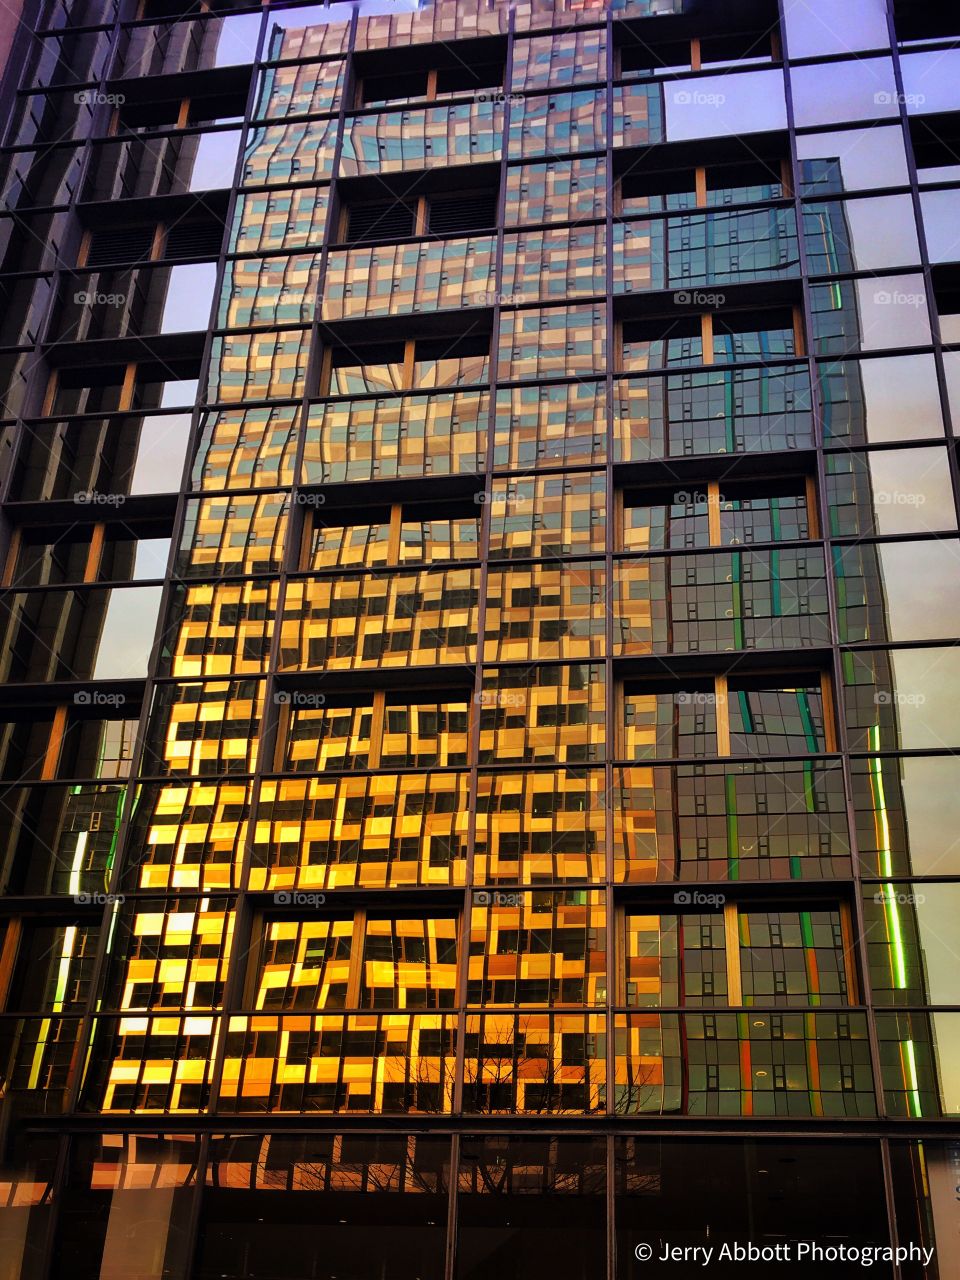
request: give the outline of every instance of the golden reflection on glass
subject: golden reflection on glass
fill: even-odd
[[[488,575],[484,643],[485,662],[591,658],[603,655],[605,634],[605,572],[601,562],[591,561],[569,564],[548,561],[542,564],[490,571]]]
[[[329,670],[465,663],[475,661],[480,573],[472,568],[373,575],[346,575],[333,579],[308,579],[289,583],[281,626],[281,667],[288,670],[325,667]]]
[[[223,774],[252,772],[257,758],[264,691],[261,680],[231,680],[200,683],[159,684],[156,691],[149,735],[142,767],[147,774]]]
[[[605,541],[606,488],[605,475],[537,476],[494,480],[488,494],[491,509],[490,554],[492,558],[521,559],[532,557],[552,558],[581,553],[603,553]]]
[[[483,686],[478,698],[480,721],[480,763],[579,764],[602,760],[606,729],[604,672],[599,664],[484,667]]]
[[[247,843],[248,821],[252,785],[248,783],[192,782],[181,785],[143,785],[138,793],[132,821],[131,840],[125,870],[125,884],[131,889],[154,890],[168,889],[212,891],[239,887],[241,867]]]
[[[352,481],[408,476],[474,474],[481,471],[486,449],[486,426],[489,398],[484,392],[464,392],[417,395],[311,406],[309,413],[303,465],[305,483]]]
[[[322,314],[324,320],[338,320],[355,316],[392,315],[425,310],[454,310],[488,305],[488,295],[497,292],[494,281],[496,240],[488,235],[404,245],[331,251],[324,283]]]
[[[606,1019],[600,1015],[533,1013],[474,1013],[465,1018],[464,1109],[469,1112],[520,1114],[592,1114],[604,1111],[606,1100]]]
[[[202,1010],[220,1007],[230,959],[235,912],[227,909],[223,901],[212,899],[161,899],[122,906],[111,942],[115,969],[108,1006],[131,1012],[162,1012],[174,1009]]]
[[[215,337],[213,341],[206,396],[212,402],[236,403],[250,400],[296,398],[304,393],[311,334],[309,329],[288,329],[277,331],[233,334],[227,337]]]
[[[514,773],[481,773],[478,786],[474,875],[478,884],[533,884],[539,881],[596,881],[604,879],[605,836],[602,771],[567,770]]]
[[[269,583],[246,581],[240,583],[191,585],[177,588],[171,608],[170,620],[169,655],[162,664],[163,674],[185,677],[255,674],[264,671],[269,660],[271,637],[274,631],[278,586],[276,582]]]
[[[457,1020],[453,1014],[392,1014],[342,1015],[255,1015],[230,1017],[220,1101],[222,1109],[242,1112],[289,1111],[372,1113],[448,1113],[451,1109]]]
[[[323,240],[327,214],[329,190],[325,185],[252,192],[238,195],[228,246],[231,252],[267,252],[278,249],[319,247]]]
[[[455,773],[430,773],[419,775],[264,780],[261,789],[251,868],[251,889],[322,890],[355,886],[371,888],[424,885],[450,886],[464,883],[469,804],[467,776]]]
[[[470,946],[467,997],[468,1004],[486,1007],[540,1008],[559,1005],[600,1006],[606,1000],[606,908],[602,891],[572,890],[515,893],[474,893],[470,922]]]

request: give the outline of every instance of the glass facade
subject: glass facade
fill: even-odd
[[[960,19],[926,0],[708,0],[334,0],[325,4],[40,0],[25,8],[0,91],[8,110],[0,157],[0,506],[0,1280],[517,1280],[740,1272],[747,1241],[795,1274],[862,1275],[866,1250],[889,1280],[945,1279],[960,1272],[960,994],[956,924],[960,907],[960,537],[955,422],[960,420]]]

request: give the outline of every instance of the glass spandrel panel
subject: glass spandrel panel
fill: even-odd
[[[797,146],[802,192],[806,194],[831,194],[879,187],[888,188],[909,185],[909,173],[902,129],[898,126],[881,125],[868,128],[797,135]]]
[[[901,649],[877,649],[843,653],[841,663],[844,686],[843,707],[851,749],[856,751],[941,750],[960,747],[960,730],[955,711],[960,693],[960,648],[935,645]]]
[[[825,443],[875,444],[943,435],[943,419],[934,357],[928,353],[844,361],[823,361],[818,366]]]
[[[960,106],[960,83],[956,74],[956,50],[939,50],[928,52],[902,53],[901,65],[905,103],[910,114],[936,113],[955,110]]]
[[[677,79],[664,86],[666,141],[672,142],[784,129],[786,120],[783,73],[778,69],[736,72],[701,78]]]
[[[807,0],[785,0],[784,15],[789,54],[794,59],[888,48],[887,7],[883,0],[848,0],[839,8],[830,7],[828,12]]]
[[[839,597],[838,631],[843,642],[869,641],[876,643],[946,639],[960,635],[960,542],[950,537],[933,540],[873,543],[835,550],[834,571]]]
[[[797,126],[815,125],[830,126],[841,122],[890,118],[899,116],[898,97],[892,62],[889,58],[859,58],[832,64],[828,75],[819,65],[793,66],[790,71]]]
[[[831,536],[884,535],[937,532],[957,528],[957,519],[947,453],[944,448],[929,448],[876,450],[827,455],[825,460],[827,477],[826,500]]]
[[[870,756],[852,761],[853,792],[857,826],[857,844],[864,876],[916,875],[960,875],[960,761],[955,755]]]

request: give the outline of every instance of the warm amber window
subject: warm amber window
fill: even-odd
[[[286,921],[272,920],[265,924],[254,1005],[258,1009],[333,1009],[347,1007],[353,934],[353,920]]]
[[[451,1007],[456,1003],[458,919],[413,915],[370,916],[362,910],[349,919],[269,920],[264,923],[256,980],[255,1008],[268,1010],[393,1009],[422,1009]]]

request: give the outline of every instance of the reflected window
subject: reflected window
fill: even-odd
[[[802,910],[756,911],[741,909],[739,917],[740,965],[744,1005],[788,1007],[844,1004],[849,1002],[846,944],[840,910]]]
[[[470,926],[470,949],[467,1004],[485,1007],[507,1006],[529,1008],[566,1005],[595,1006],[604,1003],[606,995],[606,914],[601,893],[578,890],[526,893],[474,892]]]
[[[831,534],[835,536],[884,535],[934,532],[956,528],[957,522],[951,478],[945,449],[934,447],[828,454],[826,458],[827,494]]]
[[[875,126],[871,128],[796,135],[797,149],[803,195],[825,195],[878,187],[909,186],[909,177],[903,133],[899,126]]]
[[[457,1203],[458,1227],[457,1280],[487,1280],[494,1270],[505,1280],[543,1280],[561,1273],[582,1280],[600,1280],[604,1273],[604,1248],[606,1167],[604,1142],[594,1138],[500,1136],[463,1138]]]
[[[135,1274],[147,1280],[184,1276],[189,1268],[191,1207],[199,1158],[199,1140],[196,1136],[137,1133],[74,1138],[60,1208],[54,1270],[58,1280],[72,1276],[107,1277]]]
[[[483,688],[478,696],[480,727],[480,763],[584,763],[602,758],[605,733],[605,689],[601,666],[576,664],[560,666],[510,667],[484,667]]]
[[[465,765],[468,753],[469,706],[465,691],[441,695],[426,689],[422,694],[375,693],[357,696],[355,703],[302,688],[281,693],[281,721],[278,766],[286,770],[311,773],[359,768],[409,768]]]
[[[378,347],[332,348],[328,361],[329,373],[321,384],[321,394],[338,395],[391,392],[411,388],[438,388],[475,385],[488,380],[489,338],[484,335],[440,340],[422,339],[415,342],[385,344]]]
[[[474,500],[463,501],[395,503],[388,507],[366,509],[364,523],[354,523],[354,511],[338,513],[332,506],[317,504],[303,568],[317,570],[355,566],[360,567],[437,562],[479,558],[479,506]]]
[[[729,1004],[724,916],[721,911],[704,913],[688,912],[682,914],[628,913],[626,918],[625,1001],[631,1007],[713,1006]]]
[[[730,754],[811,755],[836,748],[831,725],[825,722],[825,713],[832,714],[832,709],[824,705],[824,686],[816,674],[801,675],[789,684],[782,678],[778,681],[762,676],[749,677],[736,674],[729,677],[728,692]]]
[[[450,1179],[450,1138],[444,1136],[351,1134],[318,1133],[307,1137],[283,1134],[212,1137],[199,1226],[199,1245],[193,1272],[199,1280],[220,1280],[225,1271],[239,1280],[258,1280],[267,1273],[278,1280],[302,1280],[304,1269],[344,1276],[354,1273],[358,1259],[395,1280],[442,1280],[444,1272],[447,1208]]]

